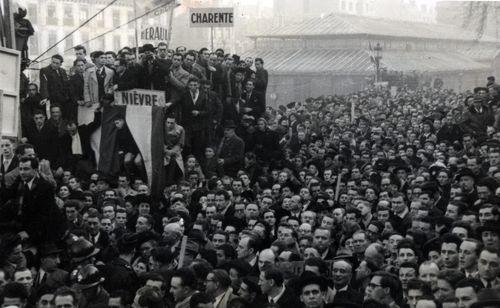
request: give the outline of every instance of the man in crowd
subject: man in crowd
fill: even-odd
[[[75,48],[77,58],[69,85],[58,55],[40,73],[40,99],[22,113],[22,137],[17,144],[1,138],[0,235],[0,298],[3,306],[47,306],[52,300],[57,308],[112,306],[165,307],[355,307],[469,307],[482,303],[482,289],[491,291],[498,287],[500,238],[498,202],[498,160],[500,133],[491,124],[493,94],[479,88],[471,95],[440,89],[399,90],[399,100],[378,87],[346,95],[329,95],[269,108],[264,97],[270,80],[261,58],[248,57],[209,51],[206,47],[195,51],[180,46],[175,53],[164,43],[143,45],[136,60],[134,50],[125,47],[117,53],[92,51],[93,66],[85,60],[86,49]],[[118,145],[135,143],[143,159],[141,163],[148,171],[142,180],[126,168],[127,159],[113,159]],[[126,119],[134,133],[124,143],[114,124],[115,118]],[[137,105],[122,106],[112,100],[117,91],[130,91]],[[167,94],[154,103],[141,96],[155,89]],[[349,119],[353,100],[360,119]],[[78,105],[78,110],[67,112],[68,102]],[[100,140],[90,137],[100,130]],[[45,113],[50,102],[50,121]]]

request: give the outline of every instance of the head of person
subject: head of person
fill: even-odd
[[[411,308],[415,308],[417,303],[422,297],[427,296],[432,296],[432,292],[429,284],[421,280],[417,279],[412,279],[408,281],[407,286],[407,301],[410,307]]]
[[[187,268],[181,268],[174,272],[171,278],[170,287],[170,292],[174,298],[175,302],[181,302],[193,293],[196,289],[196,277],[194,273],[191,269]]]
[[[54,304],[55,308],[74,308],[78,307],[79,302],[78,301],[79,296],[78,298],[76,291],[74,289],[67,287],[62,287],[58,289],[57,289],[55,293],[54,294]]]
[[[472,304],[476,303],[478,299],[477,295],[479,290],[483,288],[482,282],[478,279],[471,278],[467,278],[458,282],[455,289],[455,296],[457,303],[458,308],[470,308]]]
[[[206,293],[214,297],[216,297],[225,292],[226,292],[231,285],[232,281],[229,275],[225,270],[221,269],[216,269],[206,275],[205,285],[205,289]]]
[[[268,295],[272,294],[278,290],[282,288],[284,281],[283,273],[278,267],[270,266],[260,272],[259,281],[259,285],[261,289],[262,294]]]
[[[63,57],[61,55],[57,54],[51,57],[51,65],[50,63],[51,68],[55,70],[60,68],[63,62]]]
[[[370,299],[382,304],[388,304],[393,302],[397,303],[401,303],[402,298],[403,294],[401,284],[398,278],[395,276],[386,272],[380,271],[373,273],[366,289],[365,290],[364,300],[370,300]]]

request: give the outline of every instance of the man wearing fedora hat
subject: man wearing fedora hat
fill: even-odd
[[[477,233],[481,236],[483,243],[486,248],[496,249],[500,249],[500,226],[499,226],[497,221],[485,221],[484,224],[477,229]]]
[[[100,272],[95,266],[91,264],[87,264],[82,268],[78,271],[77,276],[76,283],[75,287],[80,291],[82,295],[81,299],[80,308],[85,308],[93,306],[99,304],[103,304],[107,305],[109,301],[109,294],[101,285],[105,280],[102,276]]]
[[[60,261],[59,254],[63,251],[60,249],[53,243],[47,243],[40,248],[40,267],[36,276],[35,277],[34,286],[37,287],[43,284],[47,285],[49,287],[56,288],[62,286],[66,284],[69,278],[69,273],[64,270],[59,268]]]

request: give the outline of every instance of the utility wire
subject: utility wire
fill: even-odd
[[[79,43],[78,45],[84,45],[88,43],[106,35],[114,31],[131,23],[151,13],[152,12],[169,5],[176,0],[171,0],[168,2],[160,5],[148,11],[147,11],[141,15],[128,21],[127,22],[107,31],[84,42]],[[73,50],[74,46],[63,51],[63,55],[69,51]],[[51,57],[49,57],[38,61],[39,63],[51,59]],[[36,58],[38,59],[40,56]]]
[[[36,62],[41,56],[45,54],[74,33],[87,24],[98,15],[101,13],[110,6],[119,0],[113,0],[103,8],[100,10],[98,12],[88,19],[75,29],[69,33],[60,40],[51,46],[45,51],[42,53],[35,59],[31,62]]]

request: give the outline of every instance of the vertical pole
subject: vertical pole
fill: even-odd
[[[172,6],[169,13],[169,20],[167,37],[167,48],[172,49],[170,46],[171,39],[172,35],[173,21],[174,15],[175,3],[175,1],[173,6],[172,4]]]
[[[136,55],[136,61],[139,61],[139,43],[138,32],[138,28],[137,9],[137,5],[136,1],[138,0],[134,0],[134,16],[135,22],[134,20],[135,26],[135,37]]]
[[[211,30],[211,50],[213,53],[214,49],[214,28],[212,25]]]
[[[15,34],[14,18],[13,16],[12,5],[11,0],[2,0],[3,4],[3,21],[2,28],[4,28],[2,32],[5,37],[5,47],[13,49],[16,49]]]

